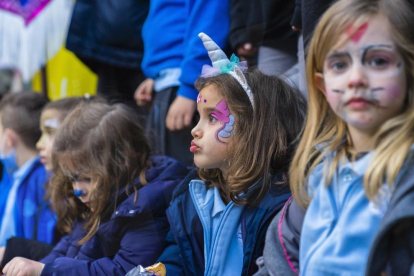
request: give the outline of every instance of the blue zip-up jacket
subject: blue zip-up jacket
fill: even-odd
[[[227,36],[229,29],[229,18],[230,14],[229,7],[229,0],[152,0],[150,3],[150,8],[148,16],[144,24],[142,32],[144,44],[144,57],[142,63],[142,70],[147,77],[155,79],[162,70],[169,68],[180,68],[182,73],[180,79],[181,85],[176,94],[195,101],[198,93],[194,87],[194,83],[201,73],[202,66],[211,62],[201,40],[198,36],[199,32],[204,32],[212,37],[212,38],[222,49],[227,43]]]
[[[205,266],[204,257],[204,243],[203,228],[192,200],[189,190],[189,185],[190,181],[197,178],[197,173],[194,169],[175,190],[171,204],[167,211],[168,219],[170,223],[171,229],[167,236],[167,246],[158,261],[164,263],[167,269],[167,275],[186,275],[190,276],[199,275],[204,275]],[[281,185],[273,185],[268,193],[256,207],[244,208],[241,221],[241,225],[244,249],[243,266],[241,275],[251,275],[258,269],[254,262],[262,253],[264,245],[265,234],[270,222],[275,215],[283,206],[290,196],[290,191],[288,185]],[[274,178],[274,182],[281,180],[280,174]],[[254,193],[255,189],[248,191]],[[259,188],[260,184],[254,187]]]
[[[77,221],[71,233],[63,238],[48,256],[40,261],[46,264],[41,275],[124,275],[138,264],[146,266],[151,265],[163,251],[165,244],[164,240],[169,228],[165,212],[171,199],[174,188],[179,184],[188,172],[186,167],[172,158],[160,156],[151,157],[151,167],[146,173],[147,185],[143,186],[136,182],[138,193],[136,202],[134,202],[135,193],[127,195],[124,188],[118,194],[118,199],[119,204],[109,220],[104,220],[100,225],[95,235],[80,247],[77,242],[87,234],[83,228],[83,222]]]
[[[39,158],[36,159],[24,177],[18,189],[16,199],[14,217],[15,215],[16,231],[16,236],[31,239],[35,239],[39,241],[51,244],[53,242],[56,222],[55,218],[49,207],[49,202],[44,202],[44,197],[45,193],[44,186],[47,180],[46,171]],[[12,184],[12,177],[3,170],[3,175],[0,184],[0,222],[2,219],[3,213],[4,213],[8,195]]]

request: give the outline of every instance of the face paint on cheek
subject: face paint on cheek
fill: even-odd
[[[354,43],[358,43],[368,29],[368,22],[366,22],[363,24],[355,30],[355,26],[351,25],[345,32],[346,35],[351,36],[350,38]]]
[[[215,116],[222,124],[223,126],[216,131],[215,137],[218,142],[225,143],[227,143],[223,141],[219,139],[221,138],[229,138],[233,129],[234,122],[235,122],[233,114],[232,116],[229,109],[228,109],[226,100],[224,98],[216,105],[215,109],[219,112],[213,111],[211,114]]]

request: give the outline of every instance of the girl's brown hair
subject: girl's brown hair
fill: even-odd
[[[341,157],[345,156],[347,150],[352,149],[352,142],[348,134],[347,125],[339,117],[334,114],[322,92],[317,88],[314,77],[316,73],[322,73],[324,61],[329,51],[337,48],[347,42],[339,39],[349,26],[360,26],[375,15],[381,15],[390,25],[390,32],[398,50],[403,56],[407,79],[408,92],[406,109],[399,115],[390,119],[381,126],[374,138],[375,155],[364,176],[364,188],[367,196],[370,200],[375,201],[375,197],[385,180],[392,186],[414,141],[414,103],[413,99],[414,69],[414,33],[412,29],[414,25],[414,15],[411,5],[405,0],[343,0],[336,3],[322,16],[310,44],[307,60],[307,74],[309,98],[309,108],[304,132],[291,166],[291,189],[297,201],[302,207],[306,208],[310,202],[307,183],[309,175],[328,153],[338,151],[332,163],[325,165],[326,176],[325,181],[328,186]]]
[[[216,86],[226,100],[229,108],[235,119],[234,129],[236,133],[229,141],[228,164],[228,172],[226,180],[219,169],[199,169],[199,175],[204,181],[215,183],[226,201],[232,201],[238,204],[256,205],[265,196],[272,184],[272,179],[275,174],[281,173],[287,183],[288,168],[296,146],[297,137],[302,128],[306,106],[306,100],[300,92],[290,86],[278,77],[268,76],[255,69],[244,74],[252,91],[254,100],[254,110],[245,91],[235,78],[228,74],[223,74],[213,77],[198,80],[196,86],[199,91],[210,85]],[[250,198],[239,197],[240,193],[244,193],[258,180],[263,180],[263,184],[259,192]]]
[[[117,205],[117,197],[120,189],[126,186],[126,195],[131,185],[137,193],[135,182],[138,177],[142,185],[146,184],[145,173],[150,164],[150,147],[142,129],[138,123],[138,119],[134,117],[134,112],[124,105],[120,104],[111,106],[103,103],[93,103],[89,104],[82,104],[72,111],[64,121],[56,134],[52,156],[54,164],[54,175],[51,180],[52,200],[53,207],[58,217],[58,228],[64,232],[70,232],[76,219],[86,220],[85,227],[88,231],[86,235],[78,244],[82,244],[89,240],[96,232],[102,219],[108,218],[113,212]],[[68,178],[68,174],[74,173],[85,173],[91,176],[91,183],[93,190],[91,195],[92,211],[85,207],[74,195],[72,180]]]

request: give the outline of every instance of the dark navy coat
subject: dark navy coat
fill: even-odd
[[[169,226],[165,211],[171,199],[174,188],[179,184],[188,172],[186,167],[172,158],[159,156],[151,158],[152,167],[145,173],[148,184],[144,186],[138,185],[138,197],[134,204],[134,192],[127,196],[125,190],[118,193],[125,198],[118,206],[109,220],[100,224],[98,231],[93,237],[81,246],[76,245],[78,241],[86,235],[82,222],[76,223],[72,232],[61,240],[50,254],[40,261],[46,264],[41,275],[124,275],[138,264],[146,266],[153,264],[162,252],[165,245],[165,237],[169,230]]]
[[[164,263],[167,269],[167,274],[176,276],[183,275],[191,276],[204,275],[205,266],[204,259],[204,243],[203,228],[192,200],[189,190],[189,182],[198,176],[195,170],[186,177],[186,178],[177,188],[174,192],[173,199],[170,206],[167,211],[168,219],[170,223],[171,229],[167,236],[167,247],[161,256],[158,261]],[[243,236],[244,252],[242,275],[252,275],[258,268],[255,263],[256,259],[262,255],[266,231],[272,219],[275,215],[289,198],[291,194],[288,185],[280,184],[278,185],[273,185],[269,192],[256,207],[250,207],[245,209],[242,215],[242,220],[241,224]],[[273,181],[280,181],[282,177],[278,176]],[[248,193],[254,193],[255,189],[251,189]],[[261,185],[255,185],[258,189]]]
[[[149,10],[149,0],[107,0],[103,1],[95,0],[77,0],[73,12],[66,42],[66,47],[77,55],[80,59],[88,64],[94,71],[93,61],[97,61],[103,63],[124,68],[139,69],[143,56],[143,41],[141,35],[141,30]]]

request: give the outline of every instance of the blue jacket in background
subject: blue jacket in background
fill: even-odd
[[[189,276],[200,275],[204,275],[205,266],[204,259],[204,243],[203,228],[192,200],[189,190],[189,182],[197,177],[196,169],[185,178],[185,179],[175,190],[171,204],[167,211],[168,219],[170,223],[171,229],[167,236],[167,246],[158,261],[164,263],[167,269],[167,275],[185,275]],[[244,253],[242,275],[252,275],[258,268],[255,263],[256,259],[261,255],[263,250],[266,231],[272,219],[281,208],[291,195],[288,185],[273,185],[268,193],[256,207],[245,208],[243,213],[241,226],[243,235]],[[280,181],[281,177],[279,175],[273,180]],[[254,189],[248,192],[254,193]],[[260,184],[254,187],[259,188]]]
[[[205,64],[211,65],[211,62],[201,40],[197,35],[201,32],[207,33],[222,49],[227,45],[227,37],[230,22],[229,0],[152,0],[148,16],[143,27],[142,34],[144,42],[144,57],[142,63],[142,70],[147,77],[155,79],[162,70],[169,68],[181,68],[182,73],[180,78],[181,86],[176,94],[195,101],[198,93],[194,87],[194,83],[201,73],[202,66]]]
[[[180,183],[187,173],[187,168],[177,161],[168,157],[157,156],[151,158],[151,167],[146,173],[147,185],[142,186],[137,182],[138,194],[136,202],[134,202],[135,194],[126,195],[125,188],[119,192],[118,197],[119,204],[110,219],[101,223],[96,234],[80,247],[77,242],[85,236],[86,232],[83,228],[83,222],[79,221],[75,224],[71,233],[63,238],[48,256],[40,261],[46,264],[41,275],[124,275],[138,264],[146,266],[153,264],[165,247],[165,237],[169,229],[169,225],[165,212],[171,199],[174,188]]]
[[[16,236],[29,239],[33,239],[50,244],[53,243],[56,223],[56,220],[50,208],[49,202],[45,201],[44,198],[45,193],[44,186],[47,181],[46,171],[39,158],[37,158],[23,179],[17,191],[14,213],[16,226]],[[9,192],[12,185],[12,177],[3,170],[3,174],[0,183],[0,222],[2,221]]]
[[[141,30],[149,10],[149,0],[107,0],[103,1],[93,0],[77,0],[75,4],[69,29],[66,44],[67,49],[73,52],[94,70],[93,61],[97,61],[106,64],[125,68],[138,69],[140,68],[143,55],[143,43],[141,35]]]

